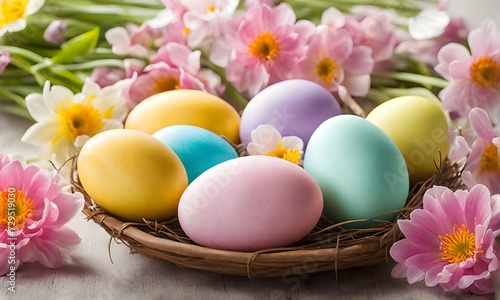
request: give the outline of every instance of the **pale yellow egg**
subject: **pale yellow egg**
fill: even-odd
[[[239,143],[239,131],[240,115],[229,103],[214,95],[198,90],[173,90],[154,95],[144,100],[133,108],[126,120],[125,124],[125,128],[143,131],[147,133],[152,134],[165,127],[173,125],[190,125],[200,127],[226,137],[234,143]]]
[[[187,174],[182,163],[175,153],[170,148],[154,137],[141,131],[126,129],[116,129],[100,133],[92,137],[83,147],[77,159],[77,165],[79,178],[84,189],[95,202],[106,211],[125,221],[162,220],[166,220],[176,214],[180,198],[188,184]]]
[[[448,133],[448,125],[446,116],[440,104],[436,101],[420,96],[403,96],[389,100],[378,106],[369,113],[366,119],[382,129],[395,143],[403,155],[406,163],[412,184],[426,180],[439,170],[437,167],[441,165],[448,154],[450,148],[447,135]]]

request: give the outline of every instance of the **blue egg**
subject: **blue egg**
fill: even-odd
[[[225,140],[218,135],[210,131],[197,126],[183,125],[176,125],[163,128],[152,135],[157,138],[172,149],[181,160],[186,170],[189,184],[201,174],[212,167],[228,160],[233,159],[238,157],[236,150]]]

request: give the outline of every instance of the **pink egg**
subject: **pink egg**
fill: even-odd
[[[209,248],[239,251],[253,251],[290,245],[304,238],[316,225],[321,215],[323,207],[322,193],[317,183],[304,169],[290,162],[277,158],[265,156],[248,156],[230,160],[213,167],[196,178],[187,188],[181,198],[178,210],[178,216],[181,227],[194,242]]]

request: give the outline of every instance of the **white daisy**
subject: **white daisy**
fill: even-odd
[[[37,93],[28,95],[26,101],[29,113],[37,123],[33,125],[26,131],[21,140],[41,147],[40,158],[53,158],[56,163],[60,164],[72,157],[89,138],[100,132],[117,128],[123,128],[123,122],[128,111],[125,101],[121,95],[122,91],[117,86],[109,86],[102,89],[93,80],[87,79],[83,87],[82,92],[75,95],[68,88],[61,86],[50,86],[50,82],[46,82],[42,94]]]
[[[270,125],[266,124],[267,125],[260,125],[250,133],[252,142],[247,145],[247,150],[250,155],[263,155],[277,157],[291,162],[296,164],[300,164],[302,160],[303,149],[304,143],[299,137],[293,136],[282,137],[278,131]]]
[[[45,0],[0,0],[0,36],[2,36],[7,32],[14,32],[24,30],[27,24],[26,20],[28,16],[33,14],[40,10],[44,4]]]

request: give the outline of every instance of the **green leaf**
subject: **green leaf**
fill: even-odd
[[[62,50],[52,58],[52,62],[61,64],[73,63],[75,58],[83,55],[95,48],[99,39],[99,33],[100,31],[98,27],[97,27],[87,32],[77,36],[66,42],[61,45]]]

